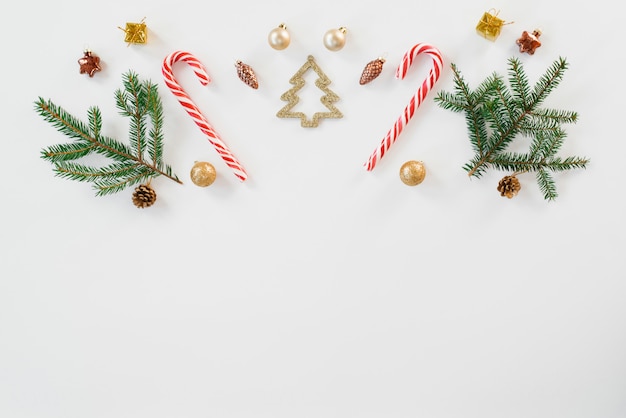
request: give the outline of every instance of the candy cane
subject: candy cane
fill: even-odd
[[[198,108],[176,80],[173,74],[172,67],[175,62],[182,61],[190,65],[202,85],[208,85],[211,81],[202,63],[190,53],[182,51],[176,51],[166,57],[163,62],[162,73],[166,84],[198,126],[203,133],[207,136],[209,141],[215,148],[221,157],[229,167],[233,170],[236,177],[243,181],[247,180],[247,174],[243,167],[233,155],[220,137]]]
[[[393,126],[382,140],[379,147],[371,154],[368,161],[364,164],[369,172],[375,168],[377,162],[382,158],[401,133],[403,129],[413,116],[416,110],[423,101],[440,76],[443,65],[443,61],[442,56],[439,50],[433,46],[424,43],[420,43],[415,45],[405,53],[401,62],[396,71],[396,79],[404,79],[415,58],[421,54],[428,54],[432,59],[433,65],[429,72],[428,76],[419,88]]]

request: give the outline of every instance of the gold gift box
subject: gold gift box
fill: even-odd
[[[125,32],[125,37],[124,41],[129,44],[146,44],[147,42],[148,34],[147,27],[143,20],[138,23],[133,23],[129,22],[125,24],[125,29],[121,29]]]
[[[497,17],[498,16],[489,12],[485,12],[475,28],[478,34],[491,41],[495,41],[500,34],[502,26],[505,24],[503,20]]]

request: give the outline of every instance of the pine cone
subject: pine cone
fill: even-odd
[[[362,85],[366,84],[372,81],[380,75],[382,71],[385,60],[382,58],[378,58],[368,63],[365,67],[362,73],[359,83]]]
[[[254,89],[258,89],[258,83],[257,78],[254,72],[250,66],[238,60],[235,64],[239,78],[246,84],[250,86],[250,87]]]
[[[518,194],[521,188],[519,180],[514,176],[506,176],[500,180],[497,189],[503,197],[505,196],[510,199]]]
[[[139,208],[145,208],[150,206],[154,204],[157,198],[156,192],[147,184],[143,184],[136,187],[132,196],[132,200],[134,205]]]

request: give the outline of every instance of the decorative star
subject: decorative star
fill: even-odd
[[[96,72],[101,71],[100,58],[96,56],[94,56],[90,50],[86,50],[83,57],[78,60],[80,67],[80,74],[88,73],[91,78]]]
[[[534,30],[531,35],[526,31],[523,32],[521,37],[515,41],[519,48],[521,53],[527,52],[529,54],[533,55],[536,49],[541,46],[541,42],[538,39],[542,32],[538,30]]]

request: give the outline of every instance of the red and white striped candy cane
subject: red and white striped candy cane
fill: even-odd
[[[423,54],[429,55],[432,59],[432,66],[427,77],[421,85],[393,126],[382,140],[379,147],[371,154],[368,161],[364,164],[369,172],[375,168],[377,162],[382,158],[401,133],[403,129],[413,116],[416,110],[421,104],[431,89],[437,81],[441,73],[443,65],[442,55],[438,49],[431,45],[423,43],[418,43],[405,53],[400,64],[397,69],[395,77],[398,79],[404,79],[411,65],[418,55]]]
[[[243,181],[247,180],[247,174],[242,166],[234,156],[214,129],[198,108],[176,80],[173,74],[172,67],[175,62],[182,61],[190,65],[202,85],[208,85],[211,81],[203,64],[195,57],[191,53],[182,51],[176,51],[167,56],[163,61],[162,72],[166,84],[203,133],[207,136],[209,141],[215,148],[221,157],[229,167],[233,170],[236,177]]]

